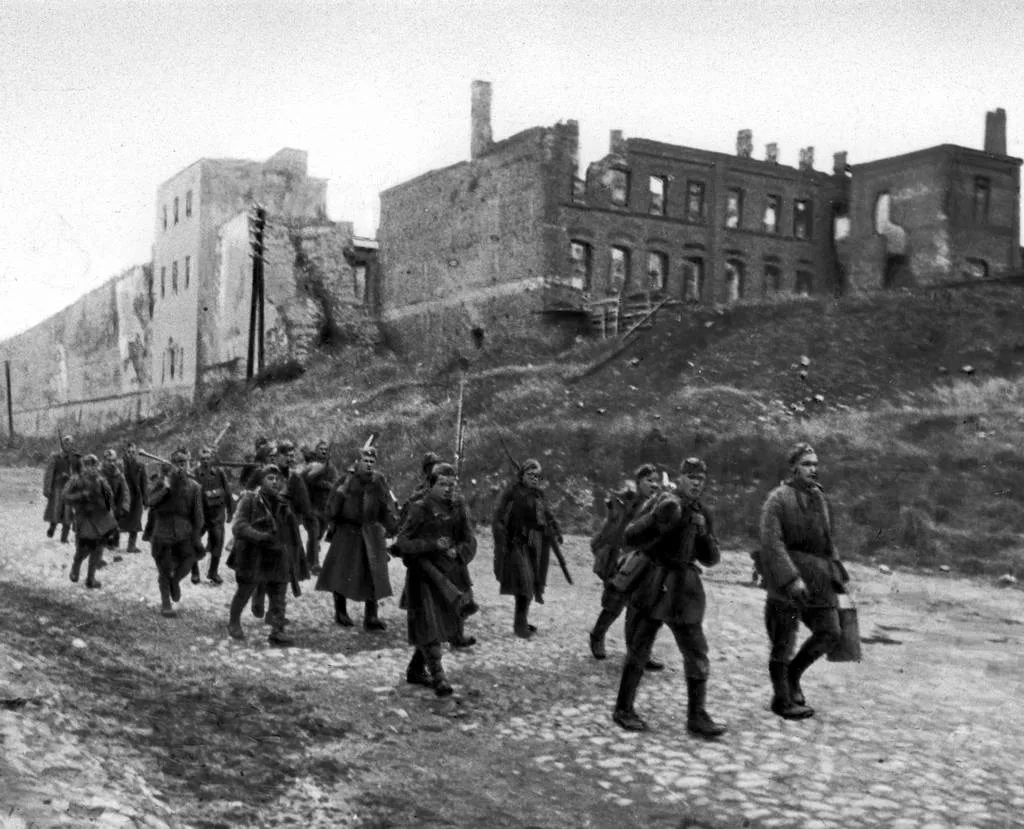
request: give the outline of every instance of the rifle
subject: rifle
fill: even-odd
[[[229,421],[214,440],[211,446],[215,451],[219,444],[231,427],[233,425],[231,421]]]
[[[501,446],[513,467],[513,470],[518,477],[521,470],[521,466],[515,459],[508,448],[502,436],[499,433],[498,439]]]
[[[253,462],[225,462],[217,460],[210,463],[212,467],[219,467],[237,468],[250,467],[254,465],[259,466]],[[160,456],[148,452],[139,448],[136,453],[141,456],[165,465],[171,465],[168,460]]]
[[[572,578],[567,566],[567,563],[561,550],[558,541],[553,537],[549,537],[551,548],[556,558],[566,580],[570,585],[574,584]]]
[[[460,417],[457,435],[456,452],[456,476],[458,479],[461,475],[461,471],[463,458],[465,420]]]
[[[459,393],[457,409],[456,431],[455,454],[455,465],[457,478],[461,471],[462,461],[463,437],[464,426],[463,411],[464,394],[466,381],[465,376],[465,372],[468,367],[469,363],[467,359],[463,357],[460,361]]]

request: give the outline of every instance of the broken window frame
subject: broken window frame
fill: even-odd
[[[795,239],[806,241],[811,240],[813,227],[812,214],[812,203],[810,199],[804,198],[799,198],[793,200],[793,235]]]
[[[593,271],[593,247],[590,243],[580,239],[570,239],[570,284],[573,288],[583,291],[591,290]],[[577,251],[582,255],[577,257]]]
[[[777,194],[766,194],[764,210],[762,216],[762,231],[767,234],[772,235],[779,235],[781,224],[781,197]],[[772,222],[769,222],[769,214],[773,216]]]
[[[961,269],[961,275],[964,280],[986,280],[989,276],[989,267],[987,261],[983,259],[975,257],[967,257],[964,261],[964,265]]]
[[[611,204],[620,207],[628,207],[629,203],[631,180],[630,171],[622,168],[613,168],[609,171],[611,178],[609,184],[609,192]]]
[[[666,287],[669,270],[669,255],[662,251],[652,250],[647,252],[647,259],[645,275],[645,284],[647,292],[663,292]],[[651,267],[656,264],[656,268]]]
[[[668,177],[659,175],[649,175],[649,214],[659,216],[665,216],[667,212]]]
[[[744,192],[742,188],[738,187],[729,187],[726,192],[725,209],[724,227],[728,229],[742,229]]]
[[[609,293],[623,295],[628,292],[631,281],[631,249],[621,245],[611,245],[609,255],[609,266],[608,289]],[[617,284],[617,273],[620,263],[622,273],[621,284]]]
[[[975,222],[986,223],[988,222],[991,197],[991,181],[988,176],[974,176],[974,184],[972,205],[973,209],[973,218]]]
[[[706,182],[696,179],[687,179],[686,202],[686,221],[693,223],[704,223],[706,212]]]
[[[734,258],[728,258],[725,263],[725,272],[724,287],[729,290],[730,282],[729,275],[731,273],[735,275],[735,296],[727,295],[725,299],[727,303],[736,302],[742,300],[744,296],[746,277],[746,266],[742,260]]]
[[[706,266],[704,258],[699,256],[686,257],[683,263],[682,293],[684,302],[701,303],[703,299]]]

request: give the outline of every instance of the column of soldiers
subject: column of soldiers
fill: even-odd
[[[244,491],[237,503],[212,448],[204,447],[194,470],[187,449],[178,448],[153,481],[148,480],[132,443],[125,444],[121,459],[109,448],[102,458],[75,452],[73,436],[65,436],[47,465],[43,481],[49,538],[60,523],[65,544],[73,525],[76,538],[70,580],[78,582],[82,565],[87,563],[86,586],[98,589],[103,547],[117,547],[120,532],[128,533],[127,552],[136,552],[143,505],[150,507],[145,539],[151,543],[163,616],[174,617],[186,574],[199,583],[198,561],[209,553],[208,580],[219,587],[226,521],[233,521],[233,543],[227,563],[237,577],[228,617],[228,635],[243,640],[242,614],[248,603],[270,628],[269,643],[286,646],[294,641],[286,632],[287,592],[301,596],[300,582],[316,575],[315,590],[332,594],[332,622],[350,629],[349,600],[364,603],[362,628],[371,633],[385,630],[378,603],[393,594],[388,571],[389,557],[401,559],[407,573],[399,604],[407,616],[407,639],[414,650],[405,674],[407,682],[431,687],[439,697],[454,693],[442,663],[442,646],[470,647],[477,641],[464,630],[465,619],[477,611],[468,567],[477,552],[472,519],[459,491],[456,469],[433,452],[423,457],[423,480],[401,509],[379,468],[372,440],[362,447],[344,474],[334,467],[326,441],[302,452],[290,440],[275,444],[261,437],[239,478]],[[701,458],[687,458],[673,484],[650,463],[636,469],[629,489],[609,495],[607,520],[591,542],[595,573],[604,583],[599,614],[589,637],[592,657],[606,660],[606,632],[625,609],[626,652],[612,719],[624,729],[643,730],[648,726],[633,707],[644,673],[665,667],[650,654],[661,627],[669,627],[682,657],[688,697],[687,729],[698,736],[715,739],[727,731],[706,710],[709,665],[702,569],[719,563],[720,554],[712,513],[700,500],[709,471]],[[766,586],[765,624],[770,646],[768,672],[772,688],[771,711],[788,720],[813,716],[800,683],[807,669],[836,646],[841,634],[837,603],[849,580],[833,541],[831,507],[817,479],[818,457],[811,445],[797,444],[786,457],[791,475],[769,494],[761,510],[758,567]],[[531,604],[544,602],[550,558],[563,538],[541,484],[541,464],[532,458],[516,468],[515,478],[500,496],[491,523],[494,540],[494,572],[501,594],[514,597],[512,634],[528,640],[538,632],[528,618]],[[812,634],[797,651],[800,623]],[[320,541],[330,543],[321,564]]]

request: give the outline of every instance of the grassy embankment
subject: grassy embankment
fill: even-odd
[[[799,300],[698,311],[667,311],[625,351],[591,374],[586,371],[613,346],[588,342],[560,355],[536,355],[536,365],[496,365],[485,351],[474,354],[465,399],[467,426],[464,487],[478,515],[485,518],[509,469],[499,438],[520,458],[535,455],[545,464],[549,490],[567,530],[589,533],[597,523],[601,494],[648,458],[673,470],[683,456],[698,453],[707,459],[713,472],[707,500],[715,506],[721,532],[735,545],[753,546],[759,503],[784,472],[779,463],[786,446],[800,438],[815,443],[823,462],[822,479],[837,506],[837,536],[844,554],[895,564],[929,567],[945,564],[966,572],[1012,572],[1024,577],[1024,452],[1024,289],[1013,284],[834,300]],[[452,446],[458,383],[455,373],[430,374],[388,356],[352,349],[324,356],[300,378],[290,383],[225,393],[215,404],[134,427],[128,432],[150,451],[166,452],[179,441],[197,446],[233,423],[221,446],[221,457],[242,458],[257,433],[306,440],[324,435],[337,442],[339,456],[354,448],[372,430],[381,431],[381,462],[400,497],[412,488],[423,451]],[[26,440],[7,453],[7,463],[43,460],[49,444]],[[91,448],[116,440],[120,433],[81,438]]]

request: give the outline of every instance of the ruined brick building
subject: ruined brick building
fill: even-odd
[[[390,188],[381,194],[381,246],[383,318],[396,345],[415,342],[418,351],[464,351],[485,333],[491,343],[568,338],[581,329],[570,321],[594,316],[595,310],[642,299],[645,308],[659,300],[712,304],[759,300],[775,294],[835,294],[1005,275],[1019,270],[1019,160],[1006,155],[1005,112],[988,113],[984,151],[948,145],[850,167],[846,153],[835,154],[832,172],[815,171],[813,146],[800,149],[798,167],[781,165],[777,145],[768,143],[763,159],[754,157],[751,131],[740,130],[733,155],[611,133],[609,152],[579,176],[577,122],[528,129],[498,142],[491,137],[491,85],[477,80],[472,87],[470,159]]]

